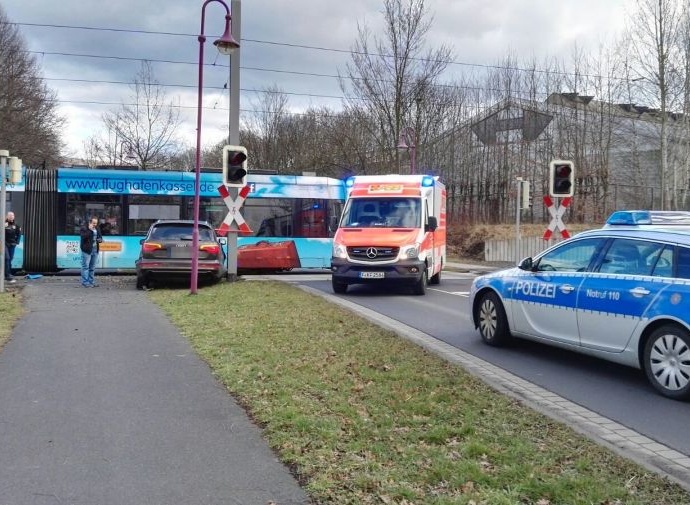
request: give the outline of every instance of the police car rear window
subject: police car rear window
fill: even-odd
[[[676,277],[684,279],[690,279],[690,248],[679,247],[678,251],[677,260],[677,270]]]

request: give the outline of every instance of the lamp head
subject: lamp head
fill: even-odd
[[[229,14],[225,14],[226,22],[225,30],[223,34],[220,39],[214,41],[214,45],[215,45],[220,53],[224,55],[230,55],[236,49],[240,47],[240,45],[233,37],[231,31],[231,17]]]

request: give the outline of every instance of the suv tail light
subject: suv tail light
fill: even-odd
[[[215,255],[219,254],[220,250],[220,246],[217,244],[204,244],[198,248],[202,251],[208,252],[209,253]]]
[[[153,252],[157,250],[164,249],[163,245],[159,243],[151,242],[144,242],[143,245],[143,252],[148,253],[149,253]]]

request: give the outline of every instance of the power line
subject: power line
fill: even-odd
[[[325,98],[367,101],[367,98],[338,95],[329,95],[291,92],[279,90],[244,88],[240,88],[240,91],[256,93],[272,94],[298,96],[302,96],[314,98]],[[102,84],[133,85],[136,83],[129,81],[98,80],[94,79],[56,78],[46,77],[44,80],[49,81],[72,82],[94,84]],[[471,91],[489,91],[503,94],[509,91],[505,89],[491,88],[474,86],[458,85],[438,85]],[[156,85],[164,87],[177,88],[192,88],[196,89],[198,85],[176,84],[168,84],[156,82]],[[223,86],[204,86],[204,89],[213,89],[223,91],[227,89],[227,83]],[[551,93],[543,92],[533,92],[533,95],[543,96],[547,96]]]
[[[118,60],[160,63],[169,63],[193,65],[198,65],[198,62],[193,62],[166,60],[161,60],[142,58],[111,56],[57,52],[27,51],[25,52],[43,55],[53,55],[94,58],[99,59],[114,59]],[[334,75],[284,70],[241,66],[240,68],[244,70],[249,70],[299,75],[303,76],[318,77],[340,78],[340,76]],[[508,91],[502,89],[450,84],[433,84],[434,87],[480,91],[486,91],[503,92]],[[228,68],[224,65],[215,64],[204,64],[210,66],[218,66]],[[348,97],[323,96],[327,98],[339,98],[343,99]],[[544,96],[548,96],[548,93],[542,92],[535,93]],[[348,80],[364,80],[361,78],[348,78]],[[319,97],[321,95],[306,95],[309,96]],[[299,93],[284,93],[289,94],[299,95]],[[361,99],[356,97],[351,98],[356,100]],[[187,87],[184,84],[179,87]]]
[[[601,78],[628,81],[628,77],[605,76],[594,74],[578,74],[570,72],[522,68],[518,67],[473,63],[451,60],[438,60],[414,57],[410,60],[426,62],[445,63],[451,65],[455,65],[497,70],[509,70],[532,73],[542,73],[566,76],[574,76],[601,79]],[[189,37],[198,37],[198,34],[143,30],[83,26],[73,25],[63,25],[39,23],[6,22],[0,24],[4,24],[65,29],[87,30],[105,32],[127,33]],[[241,42],[247,42],[277,46],[350,54],[356,54],[364,56],[371,56],[393,58],[395,55],[387,54],[366,52],[319,46],[243,38]]]
[[[247,88],[240,88],[240,91],[258,93],[280,94],[311,97],[316,98],[323,98],[344,99],[345,97],[341,95],[330,95],[303,93],[290,92],[275,90],[262,90]],[[135,83],[131,81],[98,80],[66,78],[51,78],[47,77],[43,80],[49,81],[72,82],[78,83],[99,84],[134,85]],[[198,85],[176,84],[157,83],[156,86],[176,88],[192,88],[197,89]],[[227,90],[227,83],[223,86],[213,86],[205,85],[204,89],[222,90],[221,91]],[[352,99],[360,99],[356,97],[349,97]]]

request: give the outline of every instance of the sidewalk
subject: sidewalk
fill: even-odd
[[[25,505],[71,504],[76,505],[306,504],[310,501],[293,476],[277,459],[241,407],[213,377],[207,365],[198,358],[185,339],[143,292],[135,291],[133,277],[101,277],[99,288],[80,288],[77,277],[48,277],[26,282],[23,292],[28,309],[0,356],[0,504]]]

